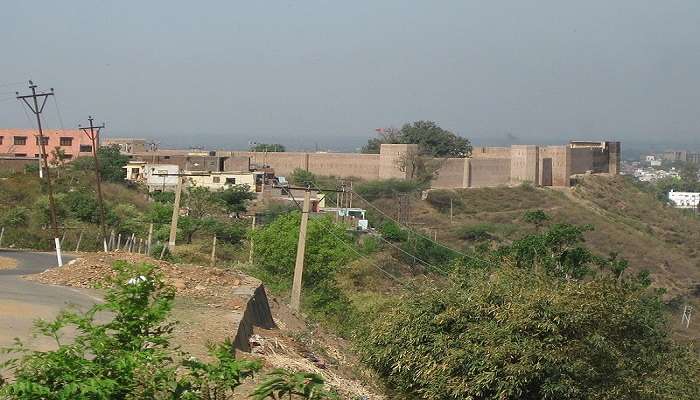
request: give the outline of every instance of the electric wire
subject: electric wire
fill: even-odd
[[[58,103],[56,99],[56,96],[51,96],[53,100],[57,114],[61,130],[65,130],[64,126],[63,121],[62,115],[59,108]]]
[[[403,282],[393,275],[384,269],[379,266],[368,257],[360,252],[351,245],[341,238],[336,235],[331,229],[323,224],[321,224],[322,228],[335,239],[349,249],[368,262],[368,264],[372,266],[385,275],[396,282],[405,287],[413,285],[408,283]],[[295,200],[298,209],[303,212],[300,205]],[[289,190],[290,196],[294,197]]]
[[[451,251],[464,257],[479,261],[485,263],[486,261],[475,256],[466,254],[460,251],[443,244],[437,241],[426,235],[420,233],[413,229],[409,226],[400,222],[387,214],[362,196],[353,190],[352,192],[356,195],[368,205],[390,220],[405,228],[419,236],[443,248]]]
[[[449,276],[449,273],[443,269],[426,261],[415,255],[410,253],[404,249],[398,246],[382,236],[383,235],[378,235],[379,239],[386,243],[392,247],[419,262],[424,265],[424,266],[438,271],[445,276]],[[336,208],[341,208],[338,203],[328,198],[328,201],[332,203]],[[319,190],[321,190],[316,183],[312,181],[311,183]]]

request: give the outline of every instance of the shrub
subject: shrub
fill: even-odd
[[[334,273],[352,259],[352,254],[347,246],[352,246],[351,241],[346,232],[344,225],[335,224],[330,216],[310,219],[307,232],[307,241],[305,255],[304,283],[305,287],[312,287],[324,280],[332,277]],[[295,263],[300,219],[300,212],[294,212],[278,217],[275,221],[268,225],[252,232],[252,237],[254,241],[254,260],[258,267],[262,268],[273,279],[290,282],[292,277]]]
[[[451,250],[428,239],[428,238],[413,233],[408,236],[407,241],[401,244],[401,248],[405,253],[400,254],[401,258],[406,262],[412,265],[422,261],[430,264],[443,270],[442,266],[448,265],[458,254]],[[416,259],[408,254],[415,255]]]
[[[430,205],[441,212],[445,213],[449,213],[450,209],[450,204],[452,203],[453,212],[463,209],[464,205],[462,199],[456,195],[454,191],[440,190],[431,190],[428,194],[427,200]]]
[[[419,191],[423,188],[422,184],[418,182],[409,180],[388,179],[386,180],[379,180],[364,182],[355,186],[354,191],[364,198],[369,201],[373,201],[379,198],[393,197],[398,193],[411,193]]]
[[[0,226],[5,227],[25,227],[28,225],[30,218],[30,213],[28,209],[22,206],[18,206],[9,209],[4,212],[0,217]]]
[[[71,216],[83,222],[94,223],[99,222],[99,210],[98,203],[93,193],[82,190],[74,190],[65,194],[64,200],[67,208]]]
[[[385,239],[393,241],[403,241],[407,240],[408,236],[407,232],[401,228],[398,224],[390,220],[388,220],[381,224],[379,231]]]
[[[490,232],[493,232],[495,228],[492,224],[486,223],[482,223],[480,224],[464,226],[458,228],[457,234],[460,239],[470,241],[482,241],[494,239]]]
[[[258,362],[236,360],[230,343],[223,344],[212,349],[213,363],[205,363],[185,355],[180,360],[174,359],[169,349],[173,323],[168,320],[175,292],[172,287],[166,285],[153,266],[115,263],[116,277],[109,281],[104,303],[93,306],[91,310],[83,314],[67,311],[62,312],[53,322],[40,321],[35,325],[38,333],[55,340],[58,348],[51,351],[30,351],[20,342],[11,350],[20,356],[8,362],[14,379],[0,388],[0,397],[11,399],[66,399],[70,398],[93,399],[156,398],[185,399],[212,399],[215,393],[230,394],[245,379],[261,368]],[[61,331],[69,326],[75,328],[76,336],[72,341],[61,341]],[[108,312],[114,315],[109,321],[100,325],[94,317],[99,312]]]
[[[358,338],[358,345],[363,359],[396,389],[430,400],[453,398],[488,399],[597,399],[606,398],[693,399],[700,397],[700,366],[696,356],[672,343],[666,330],[662,304],[658,295],[635,281],[620,282],[608,275],[585,281],[558,279],[533,270],[525,271],[503,265],[500,270],[474,270],[463,272],[444,285],[405,297],[384,309]]]

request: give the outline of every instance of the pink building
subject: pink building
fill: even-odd
[[[80,130],[44,130],[45,149],[50,161],[53,159],[52,153],[54,149],[59,148],[65,153],[66,160],[69,161],[80,156],[88,156],[92,154],[92,145],[90,139]],[[34,158],[38,159],[41,152],[37,130],[25,129],[0,129],[0,156],[23,158]]]

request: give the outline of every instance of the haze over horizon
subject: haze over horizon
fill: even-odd
[[[31,78],[44,90],[55,87],[58,106],[48,104],[45,115],[48,128],[74,128],[91,114],[107,122],[106,137],[129,136],[152,138],[170,146],[247,147],[249,142],[280,142],[293,149],[355,149],[375,133],[373,129],[427,118],[479,144],[536,143],[561,143],[571,139],[615,139],[632,146],[700,147],[700,23],[700,2],[689,0],[665,2],[638,0],[567,2],[547,0],[531,5],[513,1],[496,4],[472,1],[359,1],[348,3],[321,1],[228,2],[132,1],[96,3],[84,0],[69,2],[12,2],[5,5],[0,32],[6,41],[0,67],[0,127],[34,127],[14,97],[14,91],[27,92],[26,81]]]

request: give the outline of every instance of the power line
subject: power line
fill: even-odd
[[[486,261],[481,259],[477,257],[469,255],[445,245],[433,239],[414,230],[409,226],[398,221],[381,210],[356,192],[353,193],[364,201],[367,205],[371,207],[387,218],[396,223],[407,228],[409,230],[419,236],[437,245],[453,252],[462,256],[484,262]]]
[[[62,116],[62,115],[59,108],[58,103],[55,97],[55,96],[51,99],[53,99],[59,122],[61,129],[61,130],[65,130],[64,127]]]
[[[365,259],[368,263],[387,276],[398,283],[406,287],[408,286],[408,284],[399,280],[398,278],[394,276],[384,269],[380,267],[365,255],[361,253],[356,249],[344,240],[336,235],[335,233],[323,224],[321,224],[325,231],[346,247],[361,257]],[[317,185],[314,182],[310,182],[319,190]],[[296,201],[297,208],[301,207]],[[289,193],[291,194],[291,190]]]
[[[399,251],[416,260],[423,264],[425,266],[436,270],[447,276],[450,274],[448,272],[442,269],[423,260],[416,255],[412,254],[388,240],[381,235],[377,236],[383,241]],[[337,207],[340,208],[337,202],[335,202],[329,198],[328,201]],[[317,188],[318,188],[317,184],[314,182],[310,182]]]

